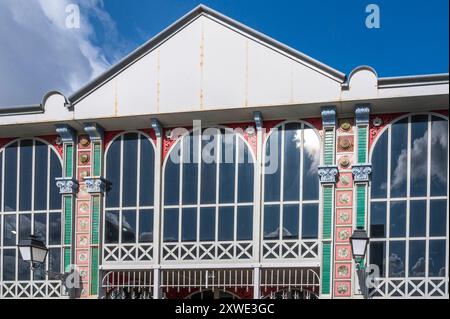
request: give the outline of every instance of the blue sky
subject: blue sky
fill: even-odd
[[[375,68],[380,76],[391,76],[448,72],[449,51],[448,0],[407,1],[399,0],[362,0],[340,1],[335,0],[305,1],[281,0],[277,1],[231,0],[192,1],[188,0],[154,0],[150,1],[138,0],[104,0],[105,8],[117,24],[119,33],[137,46],[156,34],[198,4],[202,3],[325,63],[347,74],[355,67],[367,64]],[[380,7],[381,29],[369,29],[365,27],[365,7],[372,2]]]
[[[314,1],[298,0],[205,0],[201,2],[190,0],[0,0],[0,97],[0,106],[32,104],[39,103],[46,92],[56,90],[69,95],[198,5],[202,3],[246,25],[302,52],[346,74],[359,65],[371,65],[380,77],[439,73],[447,73],[449,57],[449,0],[353,0],[349,1],[327,0]],[[381,26],[378,30],[365,27],[366,6],[372,3],[379,5]],[[67,6],[74,3],[80,6],[81,29],[69,29],[66,24]]]

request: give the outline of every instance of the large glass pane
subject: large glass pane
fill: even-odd
[[[448,257],[448,252],[446,249],[446,240],[430,240],[429,245],[429,277],[446,277],[446,268],[445,264]]]
[[[49,216],[49,244],[52,245],[57,245],[61,244],[61,214],[59,213],[50,213]]]
[[[370,223],[370,238],[382,238],[386,237],[386,202],[371,202]]]
[[[31,232],[31,214],[22,214],[20,215],[19,216],[19,241],[25,240],[30,238]]]
[[[283,231],[282,235],[283,239],[299,239],[299,216],[300,212],[298,203],[294,205],[283,205]]]
[[[385,131],[378,140],[373,151],[372,160],[371,192],[371,198],[386,198],[387,194],[387,167],[388,145],[388,131]]]
[[[217,159],[219,132],[215,129],[207,129],[202,137],[201,178],[201,204],[212,204],[216,202],[216,173]]]
[[[135,210],[126,210],[122,212],[122,243],[135,243],[136,241],[136,237],[137,231],[136,218],[137,218]]]
[[[408,160],[408,151],[407,147],[408,143],[408,117],[392,124],[391,129],[391,197],[405,197],[406,195],[407,164]],[[371,163],[375,163],[374,158]]]
[[[61,271],[61,249],[59,248],[50,248],[48,254],[48,268],[51,272],[56,273],[60,273]],[[54,275],[49,275],[49,279],[52,280],[56,279]]]
[[[304,204],[303,206],[302,217],[302,239],[317,239],[318,237],[318,205],[316,204]]]
[[[47,205],[48,181],[47,183],[48,161],[48,146],[36,140],[35,145],[35,167],[34,198],[34,210],[37,211],[46,209]]]
[[[107,244],[114,243],[118,243],[119,241],[119,212],[115,211],[107,211],[105,215],[105,241]]]
[[[16,215],[4,215],[4,219],[3,240],[3,246],[15,246],[16,244]]]
[[[253,202],[253,196],[254,174],[254,170],[253,159],[247,146],[241,138],[238,138],[239,153],[238,172],[238,203]]]
[[[16,250],[17,249],[4,249],[3,252],[3,280],[6,281],[12,281],[16,279],[15,276]]]
[[[120,193],[120,160],[121,142],[121,138],[118,138],[113,141],[108,150],[106,160],[106,178],[109,182],[108,189],[106,196],[106,207],[119,207]]]
[[[41,214],[35,214],[34,217],[34,234],[38,237],[38,241],[39,239],[45,243],[47,243],[46,237],[47,227],[47,214],[43,213],[39,213]]]
[[[56,178],[62,176],[62,168],[60,160],[57,154],[53,150],[50,153],[50,181],[52,181],[50,184],[50,209],[55,210],[61,208],[61,204],[62,196],[60,195],[60,191],[55,182],[54,182]]]
[[[197,237],[197,209],[195,208],[186,208],[182,209],[182,232],[181,237],[183,242],[190,241],[196,241]]]
[[[431,200],[430,203],[430,231],[429,229],[430,236],[446,236],[447,222],[447,200]]]
[[[314,129],[305,126],[305,128],[303,132],[304,136],[303,147],[304,147],[303,154],[303,183],[302,187],[303,191],[303,200],[317,200],[319,197],[319,178],[317,173],[318,167],[320,163],[320,141]]]
[[[238,207],[237,214],[237,240],[252,240],[253,236],[253,206],[241,206],[243,207]]]
[[[155,161],[155,156],[153,147],[151,141],[147,138],[141,134],[141,143],[140,166],[140,198],[139,202],[141,207],[144,206],[152,206],[154,202],[154,183]]]
[[[422,200],[415,200],[410,202],[410,230],[409,237],[424,237],[426,234],[426,201]]]
[[[431,139],[431,182],[430,180],[431,188],[431,196],[443,196],[447,194],[447,177],[448,155],[448,121],[440,117],[432,116]]]
[[[267,141],[266,146],[264,162],[265,167],[264,184],[264,198],[266,202],[275,201],[280,201],[280,189],[281,167],[281,130],[278,128],[272,132]]]
[[[197,203],[198,176],[198,163],[199,155],[198,157],[199,137],[197,136],[194,137],[192,134],[187,136],[183,140],[183,182],[183,193],[182,200],[183,204],[193,204]]]
[[[215,208],[211,207],[207,207],[209,208],[201,208],[200,211],[200,241],[214,241],[215,239]]]
[[[278,205],[265,205],[264,210],[264,239],[268,240],[279,239],[280,233],[280,206]]]
[[[405,277],[405,241],[390,241],[389,246],[389,277]]]
[[[153,220],[154,222],[153,214],[153,210],[149,209],[147,210],[141,210],[139,214],[139,243],[148,243],[153,241]]]
[[[18,148],[18,142],[12,144],[5,149],[5,166],[4,175],[5,180],[4,182],[7,186],[4,190],[4,212],[12,211],[16,211],[17,199],[16,197],[17,193],[17,170]]]
[[[138,134],[134,133],[124,134],[123,141],[123,172],[122,207],[135,207],[137,200],[137,160],[138,138]]]
[[[30,264],[22,259],[20,252],[18,252],[18,280],[25,281],[30,280]]]
[[[410,196],[426,196],[427,192],[427,187],[428,147],[428,115],[418,115],[412,117],[411,126],[411,166],[410,189]]]
[[[393,201],[390,205],[390,237],[406,237],[406,201]]]
[[[166,209],[164,215],[164,242],[174,242],[178,241],[179,225],[179,210],[177,209]]]
[[[386,260],[386,245],[384,241],[380,242],[370,242],[369,251],[369,263],[373,265],[377,265],[379,269],[381,278],[385,276]]]
[[[180,165],[179,158],[180,160],[180,147],[181,143],[178,143],[170,153],[168,157],[165,170],[164,189],[164,199],[165,205],[175,205],[179,204]]]
[[[218,240],[221,241],[232,241],[234,238],[234,208],[232,207],[220,207],[219,210],[218,236]]]
[[[409,277],[425,277],[425,267],[426,263],[425,250],[425,241],[421,240],[419,241],[413,240],[409,242]]]
[[[222,138],[220,171],[219,184],[220,182],[219,201],[221,203],[230,203],[234,202],[235,182],[235,154],[236,150],[235,139],[235,135],[227,130],[226,134],[222,134]]]
[[[19,200],[19,211],[27,211],[31,210],[32,181],[32,175],[33,153],[33,140],[23,140],[20,144],[20,167]]]
[[[285,125],[284,138],[284,166],[283,179],[284,183],[283,187],[284,201],[293,200],[299,200],[300,176],[300,171],[301,157],[300,155],[302,143],[302,135],[301,124],[297,123],[289,123]]]

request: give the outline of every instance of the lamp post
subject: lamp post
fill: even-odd
[[[45,261],[48,253],[48,249],[43,241],[39,240],[34,234],[31,234],[28,239],[23,240],[17,245],[23,260],[30,263],[30,268],[33,272],[43,265],[45,275],[50,276],[58,280],[62,280],[62,283],[71,296],[71,287],[68,287],[66,280],[70,273],[59,273],[50,271],[45,269]]]
[[[362,227],[357,227],[350,238],[350,242],[352,251],[352,255],[355,262],[356,266],[357,273],[361,289],[363,290],[363,295],[366,300],[368,295],[367,291],[365,266],[364,262],[366,255],[367,251],[367,247],[370,240],[365,229]]]

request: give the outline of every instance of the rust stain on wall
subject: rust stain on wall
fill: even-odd
[[[204,58],[205,60],[204,51],[204,25],[202,24],[201,30],[200,49],[200,66],[199,64],[200,70],[200,110],[203,110],[204,104],[204,90],[203,86],[204,68]]]
[[[157,89],[156,96],[156,109],[157,113],[160,113],[160,51],[158,48],[157,53],[157,68],[156,72],[157,80],[156,91]]]
[[[249,80],[249,42],[247,39],[245,43],[246,49],[246,53],[245,78],[244,99],[245,97],[244,106],[247,107],[248,105],[248,98]]]
[[[114,82],[114,89],[115,93],[113,94],[115,94],[114,101],[114,117],[117,117],[118,115],[118,94],[117,83],[117,79],[115,79]]]

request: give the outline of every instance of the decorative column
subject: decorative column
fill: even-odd
[[[368,159],[368,149],[369,123],[371,107],[367,104],[362,104],[355,107],[356,137],[357,142],[355,163],[352,168],[355,192],[355,219],[354,226],[367,229],[367,221],[366,219],[368,207],[368,186],[372,169]],[[362,295],[358,280],[354,279],[354,295]]]
[[[76,207],[75,248],[76,263],[79,270],[82,283],[81,298],[87,298],[99,295],[98,294],[100,251],[99,245],[100,241],[100,220],[102,208],[102,200],[106,185],[105,180],[101,177],[102,171],[103,129],[98,125],[94,123],[84,124],[84,129],[87,135],[79,135],[78,140],[77,162],[78,178],[80,186]]]
[[[59,125],[56,125],[56,131],[60,137],[63,145],[63,176],[59,178],[56,178],[56,184],[60,191],[62,198],[63,234],[63,258],[64,272],[70,272],[72,268],[74,252],[72,243],[74,238],[73,230],[74,216],[74,207],[76,194],[78,190],[78,183],[75,178],[76,170],[75,162],[76,148],[76,144],[75,144],[77,133],[72,127],[66,124]]]
[[[321,298],[331,298],[331,284],[332,274],[331,270],[332,264],[332,232],[334,204],[334,191],[338,170],[335,164],[335,144],[336,110],[335,106],[327,106],[322,108],[323,138],[322,157],[323,155],[323,166],[319,166],[318,171],[320,181],[322,189],[322,227],[321,231],[322,239],[322,257],[321,280]]]
[[[263,120],[262,113],[256,110],[253,114],[255,124],[257,132],[256,163],[256,168],[255,203],[255,208],[256,214],[254,217],[253,238],[254,238],[253,253],[256,258],[257,266],[256,264],[253,270],[253,299],[260,299],[261,295],[260,282],[261,256],[261,243],[262,239],[261,234],[261,218],[262,214],[261,203],[263,202],[262,195],[262,187],[263,157]]]
[[[338,169],[339,169],[339,178],[337,183],[335,196],[336,200],[334,235],[333,293],[333,298],[349,298],[352,294],[352,263],[351,246],[348,238],[352,235],[353,223],[353,195],[354,197],[353,187],[351,166],[354,161],[354,130],[353,119],[341,119],[337,131],[337,144],[336,148]]]
[[[151,121],[151,126],[155,132],[156,138],[155,165],[156,168],[155,173],[155,190],[156,190],[154,206],[154,218],[153,247],[153,259],[156,266],[153,271],[153,299],[161,299],[160,278],[161,273],[160,268],[160,243],[162,239],[160,234],[161,230],[161,223],[162,207],[161,203],[162,197],[162,147],[163,129],[161,124],[158,119],[153,118]]]

